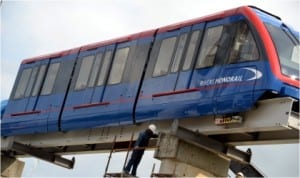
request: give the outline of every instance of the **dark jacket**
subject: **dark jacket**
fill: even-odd
[[[140,133],[138,138],[136,142],[135,143],[135,147],[147,147],[149,142],[150,138],[156,138],[159,136],[155,134],[149,129],[145,130],[145,131]]]

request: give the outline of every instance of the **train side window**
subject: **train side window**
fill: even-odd
[[[207,29],[204,35],[204,38],[202,43],[200,52],[197,60],[197,64],[196,66],[197,68],[201,68],[208,67],[213,65],[216,54],[219,46],[218,45],[220,44],[218,44],[221,38],[223,29],[223,26],[214,26],[216,27],[211,27]]]
[[[170,64],[174,50],[177,37],[171,37],[173,38],[168,38],[163,40],[161,44],[156,63],[154,68],[153,77],[161,76],[167,74],[169,69]]]
[[[194,54],[196,50],[197,43],[200,36],[200,30],[196,30],[198,31],[194,31],[192,34],[189,44],[185,58],[183,68],[181,69],[186,70],[190,69],[191,65],[193,60]]]
[[[253,36],[250,29],[246,23],[244,22],[240,22],[238,25],[238,27],[236,35],[234,40],[234,44],[231,51],[229,59],[229,63],[233,63],[247,61],[255,60],[259,59],[259,52]]]
[[[172,72],[177,72],[179,68],[180,63],[183,53],[187,38],[187,33],[185,33],[180,36],[178,44],[176,50],[175,56],[172,64],[171,71]]]
[[[127,48],[121,48],[117,50],[114,58],[113,63],[111,70],[110,76],[109,77],[108,84],[116,84],[120,82],[122,82],[121,81],[125,67],[126,62],[128,57],[129,49],[129,47],[125,47]]]
[[[52,63],[49,67],[45,80],[41,93],[41,95],[46,95],[51,93],[54,86],[54,85],[56,78],[58,72],[60,67],[60,63]]]
[[[125,83],[129,83],[138,81],[139,80],[141,76],[148,52],[147,47],[150,45],[147,43],[142,42],[142,43],[133,44],[130,48],[130,52],[128,55],[128,59],[124,72],[123,82]]]
[[[18,83],[17,88],[16,90],[13,98],[16,99],[18,99],[23,98],[25,93],[26,87],[30,78],[31,72],[32,72],[32,68],[27,68],[22,71],[21,76]]]
[[[42,83],[43,80],[42,80],[44,76],[46,69],[46,65],[42,65],[39,70],[35,84],[33,89],[32,96],[37,96],[40,90]]]
[[[92,56],[87,56],[82,59],[82,62],[80,68],[78,77],[76,82],[75,89],[76,90],[78,90],[86,88],[88,80],[92,67],[92,65],[94,61],[94,55],[90,55]]]
[[[91,71],[92,71],[91,75],[89,80],[88,87],[93,87],[95,83],[98,72],[101,64],[101,60],[103,55],[104,54],[100,53],[96,55],[96,59],[95,60]]]
[[[38,70],[39,66],[37,66],[33,68],[28,84],[25,92],[25,97],[26,97],[30,96],[34,83],[36,79],[36,77]]]
[[[107,51],[105,54],[103,62],[99,73],[99,77],[97,82],[97,86],[100,86],[104,84],[106,77],[107,74],[109,69],[110,61],[112,55],[112,51]]]

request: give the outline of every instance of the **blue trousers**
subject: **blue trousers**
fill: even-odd
[[[131,175],[136,176],[136,171],[139,164],[141,160],[144,153],[144,150],[134,150],[129,161],[127,165],[124,169],[125,171],[129,173],[132,167]]]

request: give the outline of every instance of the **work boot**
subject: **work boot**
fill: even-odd
[[[124,168],[122,174],[125,175],[130,175],[129,171],[128,171],[125,169]]]

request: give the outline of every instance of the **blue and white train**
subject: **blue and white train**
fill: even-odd
[[[288,96],[295,99],[293,106],[294,113],[299,111],[299,33],[282,22],[280,18],[258,8],[250,6],[243,6],[204,17],[194,19],[114,39],[59,52],[27,59],[22,62],[10,97],[5,107],[1,107],[1,136],[23,135],[28,134],[67,131],[78,129],[135,124],[147,121],[188,118],[209,115],[231,115],[247,111],[253,108],[259,100],[263,99]]]

